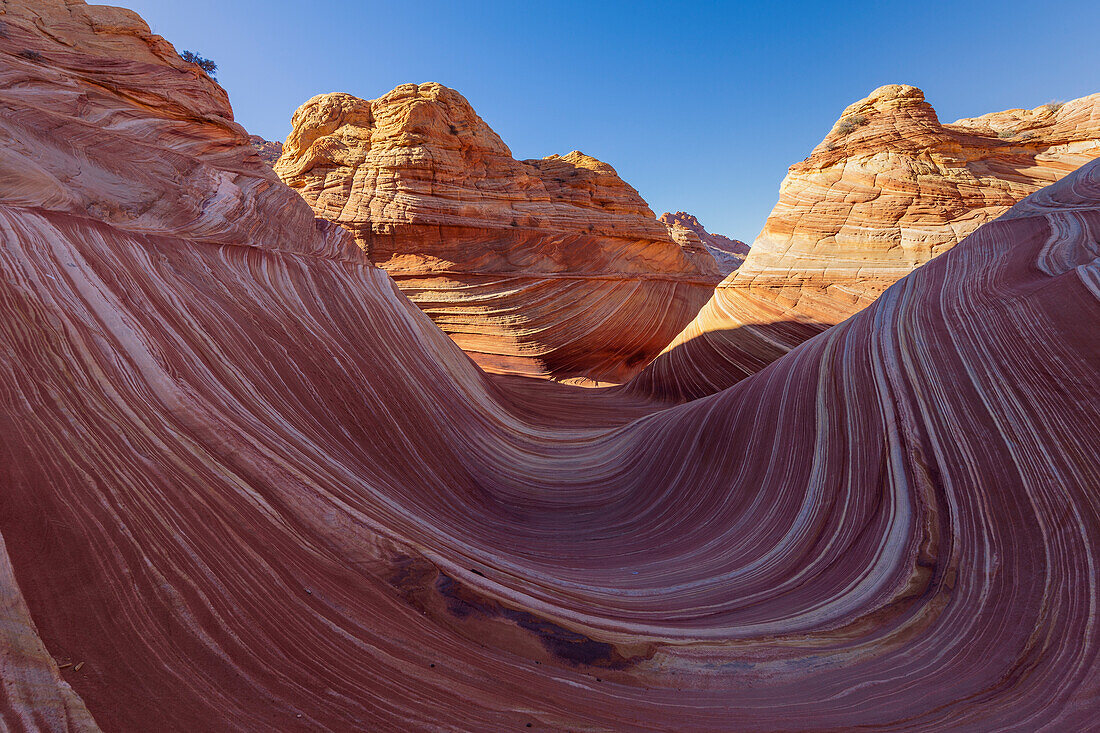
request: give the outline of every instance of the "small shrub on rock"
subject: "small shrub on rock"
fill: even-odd
[[[180,56],[183,60],[196,65],[206,73],[212,79],[216,81],[215,73],[218,67],[215,62],[189,50],[185,50],[180,53]]]
[[[842,119],[835,125],[834,130],[838,135],[846,135],[850,133],[858,127],[868,124],[868,119],[862,115],[855,115]]]

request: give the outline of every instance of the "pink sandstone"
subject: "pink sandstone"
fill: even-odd
[[[1100,535],[1100,330],[1100,221],[1100,162],[1092,162],[1033,194],[884,291],[870,306],[724,391],[677,406],[542,381],[487,376],[371,262],[350,233],[321,219],[260,160],[218,86],[190,69],[136,15],[66,0],[0,3],[0,466],[4,501],[0,519],[0,711],[6,728],[40,731],[663,730],[811,731],[1088,730],[1100,714],[1100,623],[1094,610]]]

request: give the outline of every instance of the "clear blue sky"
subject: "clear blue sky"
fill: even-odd
[[[112,0],[135,10],[178,48],[201,53],[219,63],[218,79],[230,94],[237,120],[255,135],[284,140],[294,108],[316,93],[341,91],[372,99],[401,83],[435,81],[458,89],[520,159],[579,150],[608,162],[643,195],[655,212],[685,210],[696,214],[709,230],[751,242],[763,225],[788,166],[806,157],[847,105],[886,83],[907,83],[921,87],[943,122],[1013,107],[1031,108],[1055,99],[1066,100],[1100,91],[1100,1],[1079,1],[772,3],[529,2],[286,0]]]

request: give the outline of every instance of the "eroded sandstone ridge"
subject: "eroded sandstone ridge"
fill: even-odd
[[[725,274],[733,271],[743,262],[749,251],[749,245],[744,242],[721,235],[708,232],[694,215],[682,211],[674,213],[666,212],[659,217],[659,221],[665,223],[673,239],[684,246],[697,240],[709,250]]]
[[[825,327],[836,324],[873,302],[887,287],[917,267],[945,251],[1031,193],[1058,180],[1100,154],[1100,94],[1028,110],[1016,109],[942,125],[919,88],[890,84],[848,107],[831,131],[806,160],[791,167],[782,184],[779,199],[743,265],[720,285],[710,302],[647,371],[639,385],[658,393],[684,398],[715,392],[754,372]]]
[[[371,263],[347,231],[322,220],[260,160],[217,85],[188,67],[134,15],[60,0],[4,2],[0,46],[0,663],[4,727],[40,731],[532,731],[1087,730],[1100,714],[1100,621],[1094,611],[1100,534],[1100,329],[1100,221],[1100,163],[1092,163],[1029,198],[889,289],[866,309],[719,394],[670,408],[607,390],[487,376]]]
[[[250,144],[257,150],[260,158],[270,165],[274,164],[282,154],[283,144],[277,141],[269,141],[264,138],[257,135],[249,135]]]
[[[374,262],[388,271],[406,294],[483,367],[504,372],[617,381],[629,376],[662,349],[693,317],[719,280],[720,270],[708,250],[698,242],[676,243],[636,191],[609,165],[578,151],[534,160],[516,160],[500,137],[481,119],[461,94],[440,84],[405,84],[374,101],[342,93],[316,96],[297,110],[276,172],[323,217],[350,229]]]

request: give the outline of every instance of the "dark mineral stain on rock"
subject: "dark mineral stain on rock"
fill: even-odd
[[[639,661],[653,657],[654,648],[641,655],[625,655],[613,644],[596,640],[529,612],[509,608],[493,599],[487,598],[459,581],[439,571],[435,589],[444,601],[448,613],[458,619],[479,618],[508,620],[517,627],[534,635],[546,650],[559,659],[573,665],[584,665],[612,669],[624,669]]]

